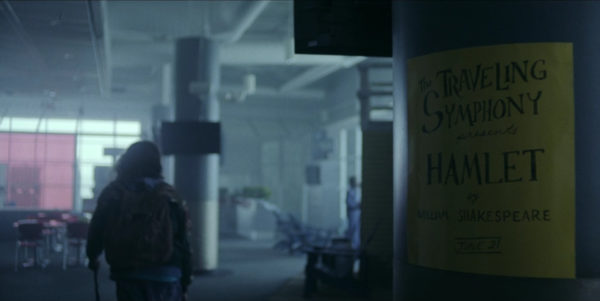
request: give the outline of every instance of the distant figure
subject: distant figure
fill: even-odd
[[[351,245],[353,249],[358,249],[360,246],[360,231],[361,199],[361,191],[358,185],[354,176],[349,178],[349,188],[347,192],[346,198],[347,218],[348,222],[347,237],[351,241]]]
[[[89,268],[95,271],[99,268],[99,256],[104,249],[106,260],[110,266],[111,278],[116,282],[117,300],[122,301],[163,300],[178,301],[187,299],[187,289],[191,281],[191,252],[188,240],[189,226],[187,212],[183,203],[178,197],[173,187],[163,181],[160,153],[156,145],[148,141],[141,141],[131,145],[116,164],[117,179],[109,184],[100,194],[88,233],[87,254],[89,261]]]

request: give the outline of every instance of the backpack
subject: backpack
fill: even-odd
[[[164,182],[157,185],[152,189],[145,189],[140,192],[133,191],[121,183],[115,183],[116,192],[112,210],[107,222],[104,241],[107,261],[112,266],[123,268],[134,268],[164,264],[169,260],[173,252],[173,229],[170,211],[170,203],[172,198],[170,186]]]

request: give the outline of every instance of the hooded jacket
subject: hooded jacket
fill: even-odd
[[[168,261],[163,265],[132,268],[125,263],[117,262],[109,262],[112,280],[117,280],[126,278],[169,282],[180,281],[184,289],[191,283],[191,249],[189,243],[189,220],[185,204],[177,196],[173,187],[165,183],[162,179],[146,178],[127,181],[113,181],[102,191],[98,199],[97,206],[90,224],[86,251],[89,258],[94,261],[105,249],[104,240],[107,234],[107,223],[110,219],[110,215],[119,208],[118,204],[122,201],[123,187],[132,193],[141,194],[153,189],[158,185],[162,185],[173,197],[169,204],[173,235],[173,252]]]

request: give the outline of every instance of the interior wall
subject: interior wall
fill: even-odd
[[[325,125],[334,124],[339,121],[358,116],[359,112],[359,101],[357,97],[360,82],[359,71],[355,68],[346,68],[333,75],[330,81],[330,87],[326,93],[326,97],[327,104],[325,108],[326,118],[324,121]]]
[[[359,80],[358,71],[354,68],[348,68],[337,73],[331,78],[329,84],[330,88],[326,93],[326,104],[324,108],[323,123],[318,131],[322,131],[332,143],[331,151],[325,159],[317,159],[311,158],[310,163],[319,166],[320,170],[321,181],[319,185],[305,187],[305,218],[306,222],[316,227],[335,230],[341,235],[346,227],[346,209],[345,198],[349,176],[356,176],[359,182],[361,178],[360,163],[361,153],[359,145],[362,141],[359,122],[359,104],[356,96],[359,86]]]
[[[260,178],[260,171],[261,167],[259,162],[260,154],[261,140],[250,133],[247,132],[243,125],[228,122],[227,120],[223,120],[222,127],[222,148],[220,178],[220,187],[227,188],[230,193],[241,189],[246,186],[257,186],[261,185]]]
[[[341,226],[342,220],[340,216],[340,185],[341,175],[340,171],[341,167],[340,161],[340,141],[339,136],[331,134],[331,131],[325,130],[327,137],[333,141],[332,151],[326,159],[316,160],[311,160],[311,164],[319,166],[320,176],[320,184],[306,187],[306,202],[305,219],[307,223],[313,226],[321,228],[338,230]]]
[[[360,165],[361,156],[360,151],[356,146],[362,139],[359,127],[358,117],[354,116],[324,126],[323,129],[326,134],[332,141],[332,151],[326,159],[316,160],[312,160],[311,164],[319,165],[321,174],[321,181],[320,185],[312,186],[307,186],[307,221],[310,223],[320,227],[337,230],[341,233],[346,228],[346,210],[345,197],[347,189],[347,184],[349,176],[356,176],[359,183],[361,178]]]
[[[309,148],[308,132],[312,123],[303,119],[279,121],[278,114],[250,114],[242,118],[224,113],[223,121],[223,146],[222,165],[220,173],[220,187],[226,188],[231,192],[240,191],[246,186],[263,187],[269,190],[271,194],[267,201],[276,206],[283,212],[289,214],[300,220],[302,216],[302,207],[304,180],[304,169]],[[251,204],[247,207],[234,204],[230,204],[223,207],[222,233],[231,232],[244,236],[248,229],[243,229],[245,224],[254,229],[260,239],[269,225],[262,226],[265,219],[275,229],[274,215],[255,204]],[[305,111],[299,111],[297,116],[307,115]],[[240,106],[252,105],[248,103]]]
[[[272,194],[271,199],[272,203],[278,206],[283,212],[291,214],[299,220],[303,219],[302,205],[303,201],[305,182],[304,171],[307,161],[310,141],[308,135],[304,134],[294,137],[289,137],[265,142],[262,146],[261,162],[262,168],[262,172],[261,177],[263,185],[271,190]]]

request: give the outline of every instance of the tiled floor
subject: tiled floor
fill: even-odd
[[[304,279],[303,274],[305,258],[302,254],[293,256],[271,249],[273,242],[263,241],[252,241],[230,238],[220,240],[219,269],[211,275],[198,276],[190,288],[189,300],[210,301],[304,301],[302,294]],[[94,300],[93,274],[83,266],[71,266],[64,272],[60,265],[62,259],[58,253],[46,268],[23,268],[17,272],[13,271],[14,249],[14,242],[0,242],[0,301],[75,301]],[[318,291],[309,301],[363,301],[367,299],[358,298],[336,289],[321,285]],[[107,265],[103,264],[99,277],[101,301],[116,301],[114,284],[109,278]],[[369,300],[389,300],[389,298],[373,298]]]
[[[220,270],[210,276],[198,276],[190,288],[190,300],[215,301],[255,301],[263,301],[280,292],[283,287],[293,278],[301,276],[304,266],[304,259],[303,255],[291,256],[271,249],[272,242],[256,242],[238,239],[221,239],[220,244]],[[14,249],[14,242],[0,242],[0,300],[13,301],[72,301],[94,300],[93,281],[93,274],[84,267],[71,267],[64,272],[60,266],[60,257],[52,258],[52,262],[44,269],[38,268],[26,268],[17,272],[13,271]],[[108,267],[104,264],[99,276],[101,301],[112,301],[116,299],[113,282],[108,279]],[[285,297],[291,300],[297,300],[293,295]]]
[[[308,300],[313,301],[365,301],[369,299],[355,297],[343,291],[333,288],[324,286],[320,286],[319,291],[314,294],[310,299],[306,299],[302,298],[302,294],[304,282],[304,278],[302,274],[297,275],[299,276],[290,279],[273,295],[267,301],[304,301]]]

